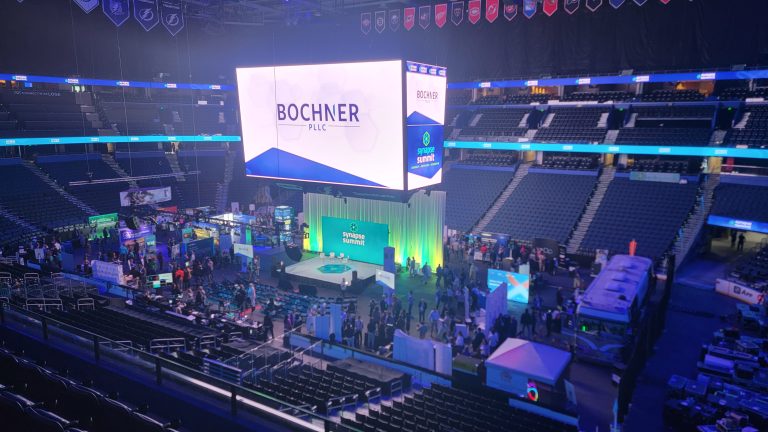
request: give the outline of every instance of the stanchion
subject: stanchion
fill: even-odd
[[[42,317],[41,320],[42,333],[43,337],[44,340],[48,340],[49,336],[48,335],[48,321],[46,317]]]
[[[4,325],[5,323],[5,305],[4,303],[0,303],[0,324]]]
[[[238,415],[237,414],[237,390],[235,386],[230,386],[231,392],[231,414],[234,416]]]
[[[162,369],[161,360],[159,357],[155,357],[155,364],[156,380],[157,384],[162,385]]]
[[[100,344],[99,339],[97,335],[93,335],[93,347],[95,360],[98,361],[100,360]]]

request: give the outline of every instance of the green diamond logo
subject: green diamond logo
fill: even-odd
[[[424,146],[428,146],[430,144],[431,138],[429,132],[424,132],[423,136],[422,137],[422,142]]]
[[[351,223],[350,226],[350,230],[351,232],[355,232],[357,231],[357,227],[356,223]]]

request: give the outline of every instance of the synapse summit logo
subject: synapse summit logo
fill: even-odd
[[[277,103],[277,117],[279,126],[303,127],[311,131],[318,132],[324,132],[332,128],[360,127],[360,109],[357,103],[339,103],[335,104],[317,103]]]
[[[357,232],[358,228],[357,224],[353,222],[354,223],[350,223],[349,230],[342,232],[342,242],[345,244],[349,244],[359,246],[365,246],[365,235]]]
[[[436,157],[435,154],[435,146],[430,146],[431,142],[431,136],[429,131],[425,131],[422,136],[422,143],[423,147],[418,148],[417,153],[417,158],[416,162],[419,164],[434,162]]]

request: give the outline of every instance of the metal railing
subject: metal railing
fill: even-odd
[[[176,383],[192,388],[202,393],[212,394],[221,401],[230,403],[231,413],[236,416],[239,410],[248,411],[284,424],[293,429],[322,432],[332,429],[338,422],[331,418],[307,409],[307,405],[297,406],[260,391],[227,381],[163,357],[155,353],[142,350],[127,341],[112,340],[79,328],[33,310],[27,310],[10,303],[0,303],[0,325],[15,331],[36,332],[43,335],[45,340],[59,344],[73,345],[82,349],[89,349],[98,363],[103,357],[133,367],[137,365],[142,373],[153,374],[158,384],[162,385],[164,380],[171,380]],[[347,426],[347,430],[358,431]],[[286,407],[278,409],[273,406]]]

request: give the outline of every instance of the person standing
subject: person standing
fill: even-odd
[[[418,308],[419,314],[419,321],[420,323],[424,323],[425,321],[427,305],[426,301],[422,298],[419,302]]]
[[[430,327],[430,337],[434,337],[438,330],[438,324],[440,317],[440,315],[437,309],[438,308],[433,308],[429,315]]]
[[[731,247],[732,249],[736,247],[737,237],[738,237],[738,233],[736,230],[732,229],[730,231],[730,235],[731,243],[730,241]]]
[[[268,333],[271,339],[274,339],[274,326],[271,318],[268,312],[264,316],[264,318],[263,325],[266,333]]]
[[[340,286],[342,298],[345,298],[346,296],[347,283],[345,278],[343,277],[341,281]]]
[[[529,309],[526,309],[521,318],[522,330],[523,337],[530,337],[531,331],[531,317],[532,317],[530,312]]]
[[[439,289],[441,285],[441,281],[443,277],[444,272],[442,267],[439,263],[436,269],[436,288],[438,288]]]
[[[739,234],[738,239],[737,251],[739,252],[743,252],[744,248],[745,240],[745,236],[743,232]]]

